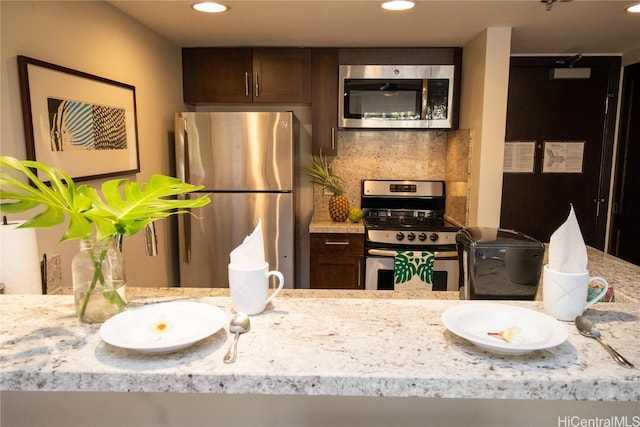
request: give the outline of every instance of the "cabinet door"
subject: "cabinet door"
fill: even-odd
[[[312,153],[333,156],[337,154],[336,138],[338,105],[338,50],[333,48],[313,48],[311,56],[312,104]]]
[[[310,247],[311,251],[310,264],[310,288],[341,289],[364,289],[363,269],[364,259],[364,236],[360,234],[342,234],[338,233],[318,234],[313,233],[310,237]]]
[[[363,256],[348,256],[321,256],[313,257],[310,266],[310,288],[315,289],[363,289],[362,265],[363,261]]]
[[[301,48],[254,48],[253,53],[253,102],[270,102],[311,103],[310,50]]]
[[[224,103],[251,102],[252,98],[251,88],[252,84],[252,53],[250,48],[184,48],[182,52],[183,64],[183,98],[186,103],[211,103],[215,102]]]

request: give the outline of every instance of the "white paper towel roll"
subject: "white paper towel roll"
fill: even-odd
[[[17,228],[25,221],[10,221],[7,225],[0,224],[0,282],[5,284],[4,294],[42,294],[42,287],[39,255],[35,228]]]

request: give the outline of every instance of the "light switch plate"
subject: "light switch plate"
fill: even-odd
[[[59,254],[55,254],[51,255],[47,255],[47,267],[46,272],[47,276],[46,287],[47,294],[57,294],[64,293],[62,287],[62,277],[61,262],[61,258]]]

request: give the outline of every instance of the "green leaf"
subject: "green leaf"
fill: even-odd
[[[101,194],[94,188],[87,185],[76,186],[72,179],[64,172],[35,161],[21,160],[6,156],[0,156],[0,166],[3,170],[0,174],[0,212],[5,213],[22,213],[40,206],[45,208],[22,226],[48,228],[62,223],[67,216],[69,220],[68,226],[61,240],[90,238],[93,234],[98,240],[118,234],[129,235],[137,233],[149,223],[176,214],[188,213],[189,209],[204,206],[210,202],[209,196],[205,195],[192,199],[175,197],[198,191],[204,187],[181,182],[179,179],[163,175],[153,175],[147,183],[139,183],[124,179],[114,179],[104,182],[101,187]],[[50,185],[45,184],[30,168],[40,172],[48,177]],[[7,171],[10,171],[30,181],[30,185]]]
[[[47,228],[62,223],[65,219],[63,211],[54,207],[47,207],[45,210],[39,213],[23,224],[24,227]]]

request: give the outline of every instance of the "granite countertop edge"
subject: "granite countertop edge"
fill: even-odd
[[[56,380],[55,373],[30,375],[27,380],[10,375],[4,375],[0,385],[0,391],[78,392],[149,393],[176,393],[181,394],[194,393],[239,395],[243,394],[264,395],[286,395],[364,397],[396,397],[419,398],[527,400],[639,402],[640,394],[637,387],[639,379],[637,375],[624,382],[617,380],[573,380],[568,383],[566,379],[558,381],[479,381],[475,379],[374,377],[370,378],[306,374],[273,374],[237,375],[233,374],[189,375],[173,375],[173,384],[168,384],[166,373],[149,375],[143,373],[129,374],[92,373],[60,374]]]

